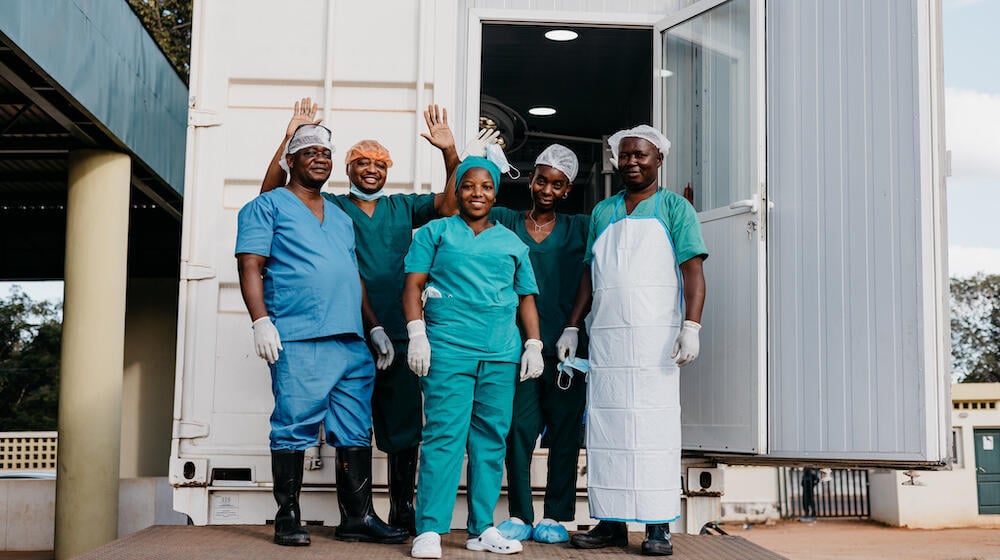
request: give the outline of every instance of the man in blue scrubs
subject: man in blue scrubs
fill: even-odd
[[[323,197],[345,213],[353,223],[358,264],[376,319],[369,335],[372,347],[376,354],[378,370],[374,386],[372,408],[375,444],[388,455],[390,508],[388,522],[395,527],[415,531],[413,500],[417,461],[423,419],[420,388],[417,379],[406,365],[407,336],[401,302],[404,279],[403,260],[410,245],[413,230],[434,219],[453,215],[458,207],[454,192],[448,189],[441,193],[401,193],[389,195],[384,189],[393,162],[388,149],[374,140],[362,140],[348,149],[344,161],[346,175],[351,186],[349,194],[322,193]],[[306,98],[297,103],[285,136],[266,172],[261,191],[267,192],[285,184],[286,174],[283,165],[286,144],[298,125],[319,123],[316,115],[318,107]],[[432,104],[424,114],[428,132],[422,135],[434,146],[441,149],[449,175],[459,163],[445,111]]]
[[[236,249],[242,295],[252,318],[256,351],[270,366],[275,404],[271,419],[270,445],[272,458],[273,492],[279,508],[275,518],[275,543],[288,546],[309,545],[309,535],[302,527],[298,500],[305,450],[315,444],[320,423],[325,425],[328,440],[337,450],[337,492],[342,520],[334,535],[341,540],[402,543],[406,534],[383,523],[373,511],[371,492],[371,399],[375,368],[362,334],[362,302],[367,303],[357,267],[353,224],[347,215],[320,195],[320,188],[331,174],[333,149],[328,128],[313,124],[300,126],[289,141],[287,160],[291,177],[288,186],[258,196],[240,210]],[[365,304],[366,317],[371,325],[372,312]]]

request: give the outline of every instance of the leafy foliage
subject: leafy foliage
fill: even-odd
[[[954,373],[960,376],[961,382],[1000,382],[1000,275],[988,275],[980,274],[969,278],[952,278],[951,283],[951,312],[952,364]]]
[[[36,302],[15,286],[7,300],[0,300],[0,431],[47,431],[56,429],[58,402],[61,333],[60,305],[49,302]]]
[[[192,0],[128,0],[128,3],[139,17],[146,29],[185,82],[188,82],[190,70],[189,64],[190,60],[192,8]]]

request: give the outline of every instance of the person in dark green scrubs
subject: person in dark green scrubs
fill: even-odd
[[[336,195],[325,192],[321,195],[347,213],[354,223],[358,264],[372,308],[380,324],[370,330],[369,335],[378,368],[372,400],[373,426],[377,447],[388,455],[390,502],[389,524],[414,534],[415,528],[413,501],[418,453],[423,420],[420,387],[417,376],[407,366],[407,334],[401,301],[404,282],[403,261],[411,243],[412,231],[437,218],[455,215],[459,206],[453,188],[434,194],[388,194],[383,191],[392,161],[387,149],[374,140],[361,140],[349,150],[345,159],[345,171],[351,185],[349,195]],[[318,107],[307,97],[296,104],[283,140],[266,172],[261,193],[284,185],[287,175],[281,164],[287,141],[299,126],[320,123],[316,116]],[[424,114],[429,132],[420,134],[442,152],[449,176],[460,162],[447,120],[447,112],[432,104]]]
[[[559,521],[572,521],[575,516],[576,480],[586,394],[586,386],[582,378],[563,375],[558,386],[559,362],[556,353],[557,343],[573,305],[581,273],[590,216],[557,213],[558,203],[568,197],[578,170],[578,160],[571,150],[559,144],[552,144],[537,157],[529,185],[533,209],[524,212],[494,207],[489,217],[514,232],[528,247],[539,290],[536,298],[545,367],[542,377],[522,381],[516,385],[512,424],[507,440],[506,464],[508,481],[509,518],[497,528],[505,538],[551,543],[564,542],[570,537]],[[549,451],[543,520],[533,529],[534,514],[529,474],[531,459],[537,438],[542,432]]]

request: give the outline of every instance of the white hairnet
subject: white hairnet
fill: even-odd
[[[535,161],[535,165],[546,165],[554,168],[564,173],[570,182],[575,180],[579,166],[577,157],[571,149],[559,144],[552,144],[540,153]]]
[[[310,147],[321,147],[329,149],[332,157],[335,149],[332,143],[332,134],[330,130],[322,125],[314,124],[305,124],[298,127],[286,144],[284,152],[279,161],[279,165],[287,174],[289,170],[285,156],[294,154],[303,149]]]
[[[671,143],[660,131],[648,125],[640,125],[633,128],[619,131],[610,136],[608,140],[612,155],[612,159],[615,164],[617,163],[620,144],[623,139],[632,137],[644,139],[655,145],[663,155],[664,157],[668,154]]]

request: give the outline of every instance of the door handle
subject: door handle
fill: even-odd
[[[750,199],[746,199],[735,201],[729,204],[729,209],[749,208],[751,213],[758,213],[759,209],[759,201],[755,198]]]
[[[977,469],[978,472],[986,474],[986,470],[984,467],[980,466],[978,466]]]

